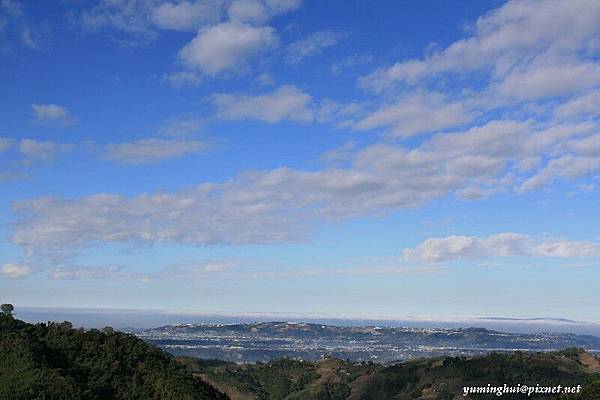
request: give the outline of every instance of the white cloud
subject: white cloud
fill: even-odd
[[[226,119],[256,119],[271,123],[278,122],[285,119],[304,122],[309,122],[313,120],[313,113],[310,109],[311,96],[294,86],[289,85],[285,85],[267,94],[255,96],[240,95],[234,94],[218,94],[213,96],[213,100],[218,109],[219,116]]]
[[[12,180],[26,178],[28,174],[16,172],[4,172],[0,171],[0,182],[10,181]]]
[[[196,140],[171,140],[155,138],[147,138],[135,141],[115,144],[110,144],[105,147],[104,157],[109,160],[129,164],[148,164],[160,162],[165,160],[181,158],[188,155],[202,152],[207,150],[208,146],[206,143]]]
[[[0,3],[0,53],[11,51],[11,44],[17,42],[32,50],[39,50],[47,42],[50,35],[50,29],[46,22],[38,21],[32,24],[30,16],[26,14],[25,10],[26,2],[7,0],[2,0]]]
[[[551,160],[547,163],[548,164],[533,176],[525,181],[518,189],[521,192],[528,192],[549,185],[558,179],[573,179],[588,175],[600,170],[600,158],[596,156],[576,156],[568,154]]]
[[[292,43],[287,48],[287,60],[291,63],[298,63],[308,57],[321,53],[325,49],[334,46],[340,42],[344,35],[338,32],[330,31],[320,31],[314,33],[307,37]]]
[[[264,23],[274,16],[294,10],[299,7],[301,0],[295,0],[234,0],[229,4],[227,12],[230,20],[236,22],[259,24]]]
[[[32,105],[33,115],[36,122],[41,125],[49,125],[68,126],[73,124],[75,120],[71,113],[65,107],[54,104],[42,104],[34,103]]]
[[[126,36],[120,37],[114,37],[112,38],[123,44],[130,45],[136,45],[145,44],[154,38],[157,34],[154,23],[152,21],[152,11],[163,1],[159,0],[101,0],[98,4],[91,8],[82,12],[80,16],[81,23],[84,29],[92,31],[106,30],[110,32],[114,31],[123,33]]]
[[[584,194],[588,194],[593,192],[595,188],[595,185],[591,183],[587,184],[576,184],[573,189],[567,192],[566,195],[568,197],[572,197],[578,195]]]
[[[163,124],[162,124],[158,130],[159,134],[175,137],[179,137],[188,136],[196,133],[201,130],[202,126],[202,121],[196,117],[190,116],[180,116],[182,117],[173,118],[168,120]]]
[[[164,76],[164,80],[173,87],[179,89],[186,87],[198,87],[202,82],[201,78],[194,73],[189,71],[181,71],[179,72],[171,73]]]
[[[562,258],[595,257],[600,256],[600,244],[586,241],[571,241],[567,240],[532,236],[508,232],[491,235],[487,237],[461,236],[454,235],[442,238],[434,238],[425,240],[416,247],[404,249],[403,254],[406,259],[431,262],[439,262],[497,257],[525,256],[532,257],[557,257]]]
[[[0,271],[0,276],[11,278],[22,278],[29,275],[32,272],[30,267],[25,266],[21,265],[12,264],[4,264]]]
[[[466,198],[479,198],[499,191],[518,189],[528,178],[546,167],[524,174],[513,168],[519,161],[545,153],[562,154],[566,142],[575,144],[592,137],[595,125],[587,123],[547,127],[533,122],[493,121],[464,131],[437,134],[411,149],[394,143],[377,143],[366,147],[345,149],[340,156],[347,157],[346,167],[306,171],[283,168],[245,173],[223,183],[205,183],[188,190],[171,193],[144,194],[130,198],[118,195],[100,194],[74,199],[41,198],[14,204],[15,213],[19,216],[11,241],[26,248],[74,246],[102,241],[113,242],[173,242],[185,244],[245,244],[295,242],[304,240],[319,222],[369,215],[378,215],[395,210],[420,206],[432,200],[453,194]],[[274,121],[284,117],[250,113],[245,106],[230,116],[237,118],[251,117]],[[565,174],[575,173],[567,168]]]
[[[6,12],[11,16],[15,17],[19,17],[24,15],[24,11],[21,3],[17,1],[13,0],[2,0],[0,3],[0,8],[4,10]]]
[[[200,0],[196,1],[166,2],[152,9],[151,14],[152,21],[161,29],[184,31],[194,31],[205,25],[218,22],[221,19],[223,0]]]
[[[51,161],[59,154],[71,151],[74,147],[74,145],[57,143],[50,141],[39,141],[28,139],[24,139],[19,142],[19,150],[26,159],[32,160],[37,159],[45,161]]]
[[[171,30],[189,32],[194,32],[199,29],[208,28],[223,22],[224,17],[228,17],[229,22],[237,23],[262,24],[276,16],[297,9],[300,5],[302,0],[173,0],[169,1],[161,0],[100,0],[96,5],[80,13],[79,18],[84,29],[91,31],[105,31],[111,39],[123,45],[130,46],[145,45],[157,37],[162,30]]]
[[[39,49],[39,45],[38,41],[34,38],[32,29],[26,26],[21,29],[20,39],[23,44],[31,49]]]
[[[224,1],[218,0],[169,1],[159,0],[100,0],[96,5],[82,12],[79,16],[83,28],[90,31],[106,31],[110,38],[121,44],[130,46],[145,45],[158,36],[160,30],[195,31],[201,27],[211,25],[219,22],[223,14]]]
[[[586,62],[596,63],[593,56],[600,48],[600,3],[592,0],[564,0],[549,2],[537,0],[507,1],[497,9],[478,19],[471,36],[454,42],[449,46],[424,58],[398,62],[390,67],[377,70],[359,81],[362,86],[371,90],[380,91],[397,83],[416,84],[430,77],[444,73],[464,74],[476,70],[489,71],[491,81],[502,82],[508,74],[505,91],[512,94],[530,97],[562,94],[574,90],[568,83],[574,83],[577,89],[597,84],[597,80],[582,75],[583,71],[589,71],[591,67],[595,77],[597,73],[595,64],[586,66]],[[542,68],[524,73],[541,60],[547,61],[546,69]],[[520,88],[519,83],[531,89],[535,93],[527,93]],[[557,77],[557,83],[543,81],[548,77]],[[580,65],[573,70],[573,61]],[[544,82],[549,88],[544,88]]]
[[[377,110],[369,114],[355,124],[355,129],[364,130],[382,127],[390,127],[389,133],[391,136],[408,137],[420,133],[442,130],[447,128],[465,124],[473,119],[475,113],[467,111],[461,102],[448,102],[441,93],[417,93],[410,96],[401,98],[393,103],[382,106]]]
[[[0,137],[0,152],[2,152],[8,149],[12,146],[13,142],[13,140],[12,139]]]
[[[161,274],[166,278],[185,279],[189,279],[205,277],[211,275],[227,272],[240,266],[241,262],[238,260],[206,260],[208,261],[194,262],[185,262],[170,266]]]
[[[209,75],[215,75],[222,72],[238,71],[246,68],[249,60],[255,57],[264,51],[277,45],[278,41],[273,28],[269,27],[256,27],[240,23],[226,22],[207,28],[201,29],[198,34],[193,40],[180,50],[179,55],[182,60],[188,67],[198,69]]]
[[[263,0],[267,6],[271,11],[273,15],[277,15],[285,13],[291,11],[296,10],[302,4],[302,0]]]
[[[268,12],[264,3],[259,0],[236,0],[231,2],[228,8],[228,15],[231,21],[234,21],[244,23],[264,23],[268,18]]]
[[[348,69],[366,65],[372,63],[374,59],[373,55],[366,53],[368,54],[355,54],[333,63],[331,66],[331,74],[337,75],[344,71]]]
[[[515,97],[523,100],[527,100],[559,95],[570,94],[588,88],[600,85],[600,64],[592,63],[584,63],[569,65],[563,62],[559,65],[539,66],[535,66],[529,67],[525,70],[512,72],[502,81],[498,88],[498,92],[504,95]]]
[[[260,83],[266,86],[274,85],[275,81],[272,76],[268,73],[267,72],[263,72],[257,79]]]
[[[337,102],[327,98],[320,101],[320,103],[318,107],[316,120],[320,122],[324,122],[335,123],[338,128],[348,128],[356,124],[353,119],[363,111],[363,105],[355,102],[345,104]]]
[[[67,266],[61,267],[54,268],[49,271],[49,275],[52,279],[59,280],[68,280],[91,279],[106,279],[111,278],[119,274],[123,268],[115,266],[101,267],[88,267]]]
[[[600,107],[597,106],[600,104],[600,91],[594,91],[572,99],[558,106],[555,110],[555,115],[562,118],[577,117],[585,116],[592,117],[600,114]]]

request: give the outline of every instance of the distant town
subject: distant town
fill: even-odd
[[[594,353],[600,353],[600,339],[594,336],[559,333],[536,333],[532,334],[506,333],[480,328],[456,329],[426,328],[348,327],[292,322],[262,322],[238,324],[177,324],[136,332],[137,336],[173,354],[245,363],[274,360],[284,357],[310,361],[330,357],[359,362],[375,362],[382,363],[443,355],[451,356],[484,354],[494,351],[549,351],[571,347],[579,347]]]

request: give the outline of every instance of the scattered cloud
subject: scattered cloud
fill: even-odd
[[[83,28],[88,31],[107,33],[110,38],[122,45],[131,46],[145,45],[156,38],[161,30],[187,31],[194,32],[202,27],[218,23],[221,19],[223,14],[223,1],[216,0],[171,1],[157,0],[100,0],[95,6],[82,10],[77,16]]]
[[[104,158],[113,161],[128,164],[149,164],[156,163],[167,160],[181,158],[188,155],[204,152],[208,149],[208,145],[204,142],[197,140],[174,140],[155,138],[148,138],[126,143],[110,144],[105,147]]]
[[[269,86],[274,84],[275,82],[273,78],[269,73],[265,72],[263,72],[257,79],[260,83],[266,86]]]
[[[201,30],[209,30],[223,23],[232,23],[236,25],[262,25],[275,16],[297,9],[301,5],[301,0],[176,0],[169,1],[160,0],[100,0],[96,6],[85,9],[76,16],[85,30],[106,33],[115,41],[121,45],[130,46],[146,45],[153,40],[163,31],[197,32]],[[251,31],[237,30],[240,40]],[[217,40],[225,39],[227,35],[221,35],[215,38],[213,30],[213,36],[205,39]],[[230,46],[235,39],[230,36],[234,34],[230,29],[229,34]],[[206,47],[197,50],[206,51]]]
[[[526,192],[541,189],[563,180],[576,187],[578,179],[600,173],[600,131],[597,104],[600,7],[594,2],[579,0],[553,2],[552,7],[535,0],[510,1],[480,18],[464,38],[420,58],[400,61],[361,78],[358,83],[367,90],[365,101],[342,103],[327,98],[317,99],[295,85],[283,85],[261,94],[219,93],[210,98],[222,120],[325,122],[350,131],[382,130],[384,137],[362,145],[356,143],[326,152],[324,159],[337,161],[339,165],[305,170],[288,168],[246,172],[223,182],[208,182],[184,191],[150,193],[131,197],[114,194],[100,194],[76,198],[39,198],[14,204],[17,217],[11,241],[24,247],[85,245],[100,242],[171,242],[187,244],[235,244],[295,242],[305,240],[317,224],[332,220],[380,214],[422,205],[445,196],[479,200],[497,193]],[[150,37],[162,29],[196,32],[196,36],[178,54],[186,70],[165,76],[165,81],[175,86],[197,86],[206,77],[243,72],[260,54],[280,44],[274,28],[266,25],[273,16],[299,7],[299,0],[236,0],[221,3],[214,1],[103,0],[89,11],[87,23],[100,29],[108,28]],[[166,123],[157,133],[165,136],[106,145],[104,158],[130,164],[145,164],[205,151],[206,143],[189,138],[199,127],[198,120],[184,118]],[[334,31],[321,31],[285,47],[283,55],[296,63],[341,41]],[[568,254],[571,249],[586,253],[573,242],[522,236],[531,249],[510,248],[534,256]],[[475,247],[474,254],[490,254],[489,246],[511,238],[492,235],[488,238],[454,237],[453,246]],[[42,121],[60,121],[71,116],[62,106],[35,104],[34,111]],[[332,65],[333,72],[369,63],[373,58],[354,56]],[[199,10],[212,5],[222,11],[200,15]],[[272,78],[264,73],[258,81],[272,85]]]
[[[561,118],[580,117],[594,117],[600,114],[600,109],[597,104],[600,104],[600,91],[594,91],[581,96],[573,98],[558,106],[554,111],[556,116]]]
[[[479,198],[503,190],[518,190],[532,176],[542,173],[549,165],[541,165],[538,170],[521,175],[512,167],[522,160],[548,153],[565,152],[565,142],[575,149],[598,128],[592,123],[583,123],[546,126],[527,121],[498,120],[461,131],[433,135],[414,148],[388,142],[376,143],[365,147],[346,149],[341,156],[348,157],[344,167],[307,171],[284,168],[244,173],[223,183],[205,183],[189,190],[170,193],[146,194],[130,198],[114,194],[100,194],[75,199],[41,198],[15,203],[14,210],[19,219],[12,234],[12,242],[25,248],[74,246],[101,241],[114,242],[172,242],[186,244],[244,244],[297,242],[305,240],[318,223],[367,215],[378,215],[395,210],[420,206],[430,201],[452,194],[466,198]],[[230,108],[229,118],[256,118],[268,121],[278,121],[290,113],[263,114],[264,110],[272,110],[263,103],[260,112],[245,104],[256,105],[244,98],[243,106]],[[556,171],[569,177],[586,171],[572,171],[568,168]],[[128,156],[126,151],[122,159],[136,160],[136,156]],[[577,157],[594,158],[579,153]],[[591,151],[589,145],[580,151]]]
[[[339,75],[344,71],[349,69],[367,65],[373,62],[374,58],[373,55],[367,53],[365,54],[355,54],[333,63],[331,66],[331,73],[335,75]]]
[[[218,114],[221,118],[234,120],[239,119],[254,119],[272,123],[278,122],[286,119],[303,122],[309,122],[313,120],[313,113],[310,108],[311,96],[293,85],[284,85],[273,91],[263,95],[251,96],[235,94],[217,94],[213,96],[213,100],[218,109]]]
[[[23,278],[31,274],[32,271],[31,268],[23,265],[12,264],[4,264],[0,270],[0,276],[8,278]]]
[[[10,172],[0,171],[0,182],[4,182],[13,180],[22,179],[27,177],[27,174],[26,174],[22,172]]]
[[[225,22],[207,28],[201,29],[193,40],[180,50],[179,55],[181,59],[188,67],[199,70],[208,75],[214,75],[224,72],[237,72],[247,68],[249,60],[256,57],[262,52],[277,45],[278,40],[272,27],[257,27],[245,24],[233,22]]]
[[[118,266],[98,267],[65,266],[66,267],[59,267],[53,268],[47,273],[51,278],[57,280],[68,280],[91,279],[106,279],[114,277],[118,275],[122,272],[123,268]]]
[[[408,260],[413,260],[431,262],[440,262],[497,257],[526,256],[531,257],[553,257],[564,258],[595,257],[600,256],[600,244],[586,241],[573,241],[542,237],[534,237],[517,233],[505,232],[481,238],[472,236],[450,236],[442,238],[427,239],[414,248],[403,249],[404,257]]]
[[[366,130],[381,127],[389,127],[388,135],[399,137],[409,137],[416,134],[442,130],[452,127],[466,124],[474,118],[474,113],[467,110],[463,102],[449,102],[441,93],[417,93],[407,97],[403,96],[393,103],[382,106],[377,110],[367,115],[354,126],[356,130]]]
[[[96,5],[88,9],[82,11],[78,17],[83,28],[88,31],[106,31],[112,39],[124,45],[139,45],[146,44],[157,36],[157,32],[151,17],[153,9],[160,3],[155,0],[102,0]]]
[[[196,262],[184,262],[172,265],[160,273],[166,278],[185,279],[199,278],[222,273],[230,271],[237,268],[243,264],[240,260],[211,260]]]
[[[302,0],[233,0],[229,5],[227,11],[230,20],[236,22],[256,24],[263,24],[273,17],[297,9],[300,5]]]
[[[576,93],[584,89],[600,85],[600,64],[589,62],[573,64],[569,65],[563,62],[559,64],[543,65],[542,66],[534,65],[529,66],[523,70],[514,71],[507,75],[502,82],[498,85],[497,92],[503,95],[513,97],[522,100],[530,100],[540,98]]]
[[[172,118],[166,121],[159,127],[158,132],[162,135],[174,137],[180,137],[189,136],[198,132],[202,129],[203,124],[201,119],[193,116],[182,116],[180,117]]]
[[[187,31],[196,31],[203,26],[221,21],[223,0],[200,0],[196,1],[166,2],[153,8],[151,12],[151,20],[155,23],[158,28],[166,30]]]
[[[295,64],[299,63],[308,57],[322,53],[325,49],[336,45],[343,39],[344,35],[341,33],[328,30],[329,31],[322,31],[316,32],[305,38],[299,40],[288,45],[286,52],[287,52],[287,58],[288,62]]]
[[[69,126],[75,124],[75,119],[68,109],[62,106],[54,104],[44,104],[34,103],[32,106],[33,114],[35,122],[40,125],[61,126]]]
[[[39,46],[38,42],[34,39],[32,30],[28,27],[23,27],[21,31],[20,38],[22,43],[26,46],[32,49],[37,49],[40,47]]]
[[[595,186],[592,182],[588,184],[578,184],[574,186],[572,190],[568,191],[566,194],[566,196],[570,197],[583,194],[588,194],[593,192],[595,188]]]
[[[30,139],[22,139],[19,143],[19,150],[26,159],[27,160],[35,160],[50,161],[54,159],[57,155],[71,151],[75,146],[71,144],[56,143],[51,141],[38,141]]]
[[[179,89],[187,87],[198,87],[202,83],[202,79],[196,74],[192,72],[188,71],[181,71],[177,72],[168,74],[163,77],[164,81],[174,88]]]
[[[2,0],[0,3],[0,8],[4,11],[9,15],[13,17],[19,17],[25,15],[24,10],[22,5],[20,2],[13,0]]]
[[[463,75],[473,71],[482,71],[488,74],[491,86],[498,86],[500,93],[521,98],[533,98],[559,95],[598,85],[598,67],[594,58],[599,48],[597,39],[600,34],[600,3],[586,0],[568,1],[564,0],[547,3],[536,0],[507,1],[502,6],[479,18],[473,27],[471,36],[453,42],[447,47],[431,53],[426,58],[401,61],[389,67],[379,69],[360,79],[361,86],[372,91],[382,91],[397,84],[414,85],[427,83],[429,78],[447,74]]]
[[[13,44],[20,44],[29,49],[38,50],[44,47],[48,40],[47,40],[51,33],[49,27],[45,22],[37,21],[33,24],[30,22],[25,9],[26,3],[18,1],[8,0],[2,0],[0,3],[0,39],[7,39],[0,41],[0,53],[6,52],[10,50]]]
[[[6,138],[0,137],[0,152],[6,151],[8,149],[13,145],[13,140],[9,138]]]

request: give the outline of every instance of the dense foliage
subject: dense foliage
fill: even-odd
[[[70,323],[29,324],[7,315],[0,315],[0,399],[23,400],[43,399],[48,400],[57,399],[144,399],[186,400],[197,399],[225,399],[226,397],[198,378],[171,356],[133,336],[107,328],[102,331],[96,330],[73,329]]]
[[[214,366],[213,362],[199,361],[197,365],[200,371],[206,372],[209,378],[231,387],[235,387],[241,391],[261,400],[272,400],[285,398],[293,393],[303,390],[306,386],[317,380],[318,376],[315,363],[305,362],[284,358],[273,362],[239,365],[228,363]]]

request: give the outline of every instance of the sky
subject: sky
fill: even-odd
[[[64,0],[36,1],[0,0],[0,301],[24,307],[66,307],[194,311],[221,313],[300,313],[367,318],[458,316],[557,317],[587,321],[598,320],[600,265],[600,2],[593,0],[520,1],[216,0]]]

